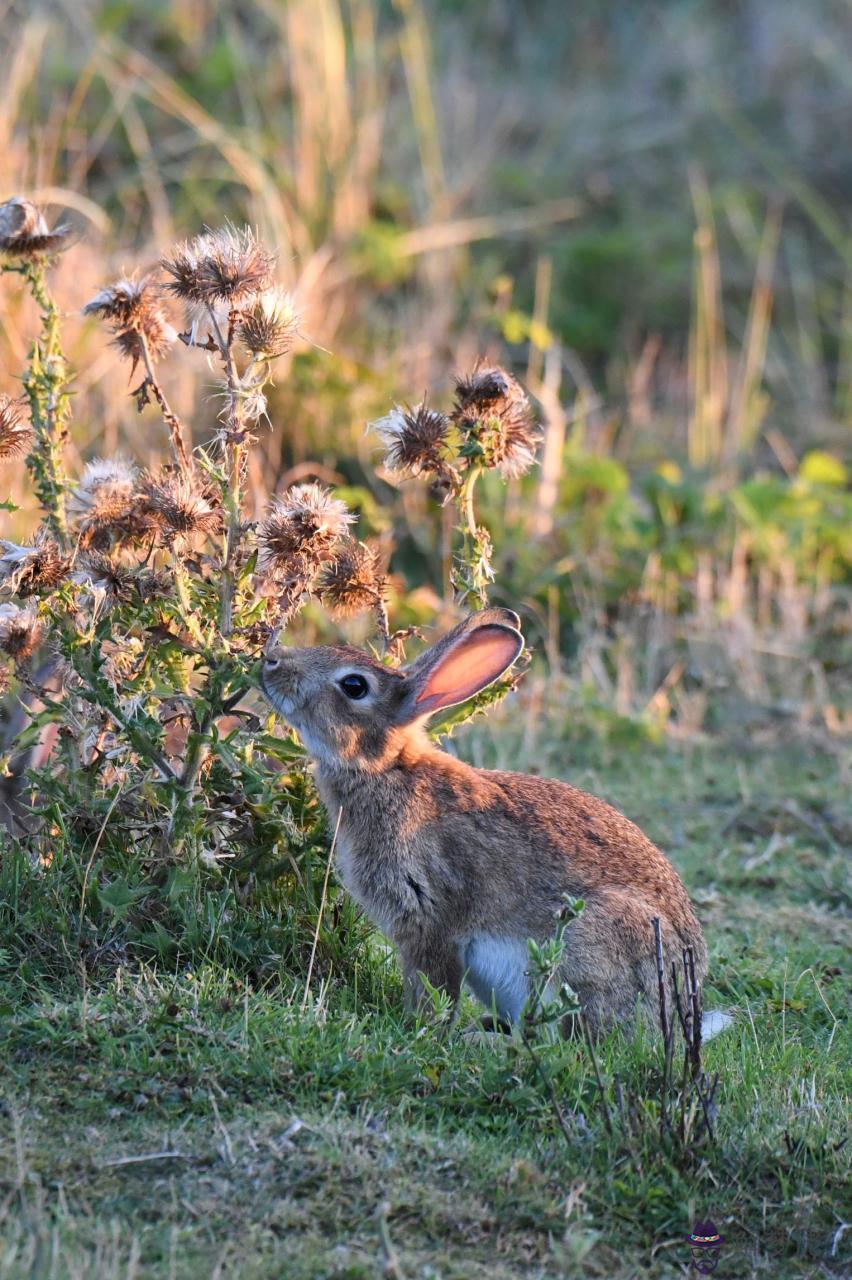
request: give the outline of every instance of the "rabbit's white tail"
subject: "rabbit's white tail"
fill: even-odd
[[[720,1011],[707,1011],[702,1014],[701,1031],[702,1041],[707,1041],[722,1032],[733,1023],[733,1017]]]

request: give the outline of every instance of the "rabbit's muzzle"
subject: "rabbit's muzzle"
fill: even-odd
[[[300,700],[298,674],[296,664],[289,659],[286,653],[279,650],[267,654],[264,659],[261,671],[261,685],[267,698],[280,713],[289,718],[296,711]]]

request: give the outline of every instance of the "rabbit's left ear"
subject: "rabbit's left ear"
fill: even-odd
[[[493,682],[511,666],[523,650],[524,642],[520,632],[509,626],[488,623],[459,636],[455,641],[439,651],[431,662],[420,661],[410,677],[410,689],[404,701],[402,720],[409,722],[466,701]]]

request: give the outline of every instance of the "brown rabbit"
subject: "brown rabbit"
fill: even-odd
[[[697,979],[704,979],[708,958],[702,932],[682,882],[670,863],[636,826],[604,802],[565,783],[527,775],[474,768],[440,750],[424,734],[428,717],[472,697],[508,669],[524,649],[516,613],[492,607],[469,617],[403,671],[389,669],[354,647],[272,648],[266,656],[261,682],[272,705],[297,729],[315,762],[318,788],[332,824],[340,817],[337,858],[342,881],[370,918],[399,948],[409,1000],[416,1002],[422,994],[422,975],[457,1000],[464,977],[481,1001],[507,1023],[517,1022],[528,993],[527,940],[552,937],[564,893],[584,898],[585,910],[566,930],[562,976],[576,992],[593,1030],[632,1019],[638,1002],[653,1018],[658,1000],[651,920],[659,916],[667,955],[679,958],[683,947],[693,947]]]

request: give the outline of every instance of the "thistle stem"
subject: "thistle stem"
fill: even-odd
[[[466,473],[463,483],[461,493],[461,513],[466,524],[467,532],[471,538],[475,538],[477,529],[475,517],[474,498],[474,491],[476,483],[481,473],[480,468],[473,467]]]
[[[233,608],[235,589],[234,559],[241,533],[241,511],[243,464],[245,445],[241,438],[241,426],[240,400],[241,384],[233,357],[230,340],[225,340],[212,307],[208,304],[207,308],[211,324],[224,366],[229,398],[229,413],[228,432],[225,443],[226,484],[224,496],[227,517],[220,597],[220,631],[224,637],[230,636],[233,626]]]
[[[183,429],[181,421],[171,408],[163,390],[156,376],[147,337],[141,330],[136,330],[144,364],[147,383],[156,400],[169,431],[171,448],[176,462],[180,470],[186,473],[190,470],[190,462],[183,439]]]
[[[68,482],[64,469],[62,456],[67,439],[68,399],[66,390],[67,368],[61,346],[59,311],[46,285],[44,263],[28,262],[19,269],[42,313],[42,330],[39,340],[34,344],[24,382],[35,438],[35,445],[26,461],[39,499],[46,514],[46,521],[56,539],[64,549],[68,543],[65,498]]]

